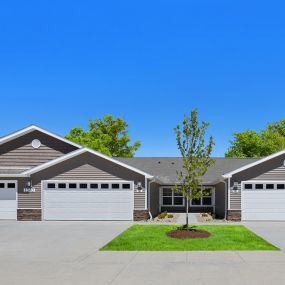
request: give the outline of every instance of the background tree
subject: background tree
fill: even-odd
[[[100,152],[109,156],[118,157],[133,157],[136,150],[138,150],[141,144],[139,141],[135,141],[133,144],[129,144],[131,140],[127,129],[128,125],[123,118],[115,118],[111,115],[106,115],[101,119],[99,118],[94,120],[90,120],[88,124],[88,130],[86,131],[81,128],[72,128],[69,132],[69,134],[65,136],[68,139],[83,146],[88,147],[92,149]]]
[[[285,119],[283,119],[278,122],[273,122],[268,124],[265,129],[258,132],[251,130],[247,130],[243,132],[235,132],[233,135],[234,139],[230,141],[230,146],[225,154],[226,157],[262,157],[267,156],[278,151],[285,149]]]
[[[192,109],[190,117],[185,115],[181,126],[179,125],[174,129],[176,136],[177,145],[182,157],[183,165],[183,169],[178,171],[177,174],[178,183],[172,188],[172,190],[181,194],[186,201],[186,223],[185,228],[188,228],[189,222],[188,223],[189,200],[194,199],[201,199],[204,193],[199,187],[202,183],[202,179],[208,169],[214,162],[210,157],[214,143],[212,135],[206,144],[205,137],[206,131],[209,125],[209,124],[203,121],[199,125],[197,109]]]

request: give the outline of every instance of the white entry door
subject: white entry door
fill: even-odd
[[[244,182],[243,185],[241,194],[241,200],[242,220],[247,221],[259,221],[285,221],[285,182],[260,182],[256,181],[254,182]]]
[[[43,203],[44,219],[47,220],[133,220],[134,199],[133,182],[128,182],[114,181],[110,182],[104,181],[100,182],[80,181],[45,181],[43,184],[43,194],[44,192]]]
[[[16,199],[17,185],[17,181],[12,181],[0,180],[0,219],[17,219],[17,203]]]

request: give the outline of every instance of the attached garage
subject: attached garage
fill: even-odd
[[[133,220],[134,200],[134,185],[132,181],[73,181],[70,180],[66,181],[42,181],[43,205],[43,219],[46,220]]]
[[[247,221],[263,221],[285,221],[285,181],[276,182],[268,181],[247,181],[242,183],[241,200],[241,210],[242,220]]]
[[[11,219],[16,220],[17,218],[17,200],[16,196],[17,188],[17,181],[0,180],[0,219]]]

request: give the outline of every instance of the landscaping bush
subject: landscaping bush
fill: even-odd
[[[164,212],[163,212],[158,215],[158,219],[165,219],[167,216],[167,211],[166,211]]]

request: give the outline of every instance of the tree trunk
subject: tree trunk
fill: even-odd
[[[188,218],[189,206],[189,202],[187,197],[186,199],[186,228],[188,228],[189,223]]]

